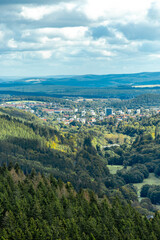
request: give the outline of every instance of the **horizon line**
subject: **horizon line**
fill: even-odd
[[[153,73],[160,73],[160,71],[142,71],[144,72],[139,72],[123,73],[109,73],[95,74],[91,73],[81,74],[59,74],[53,75],[55,74],[45,75],[30,75],[26,76],[28,75],[19,76],[21,75],[17,76],[0,76],[0,78],[32,78],[30,77],[34,78],[34,77],[36,78],[41,77],[39,78],[46,77],[62,77],[77,76],[103,76],[107,75],[105,76],[112,75],[129,75],[138,74]]]

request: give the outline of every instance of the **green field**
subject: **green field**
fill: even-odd
[[[108,167],[111,174],[116,174],[117,170],[119,170],[123,169],[123,166],[121,165],[107,165],[107,167]]]
[[[116,174],[117,172],[117,170],[119,170],[123,169],[124,166],[122,165],[107,165],[107,167],[108,167],[111,174]],[[127,169],[128,170],[131,168],[128,166]]]
[[[138,196],[140,196],[140,192],[142,187],[144,187],[142,186],[146,184],[153,185],[160,185],[160,178],[155,177],[155,174],[154,173],[150,173],[148,178],[147,179],[143,179],[145,180],[141,183],[132,184],[137,188],[137,192]]]

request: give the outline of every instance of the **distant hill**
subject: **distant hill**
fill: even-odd
[[[59,76],[37,77],[30,77],[19,79],[21,78],[13,79],[11,82],[11,79],[2,77],[0,78],[1,82],[0,86],[2,87],[11,86],[18,85],[16,86],[23,85],[33,85],[37,84],[46,85],[61,85],[65,86],[94,87],[118,86],[121,85],[131,85],[129,86],[141,84],[139,85],[154,84],[159,84],[160,82],[160,72],[142,72],[144,73],[126,74],[120,74],[98,75],[88,75],[62,76],[64,75]]]
[[[0,94],[25,95],[47,96],[62,97],[66,96],[75,97],[79,96],[84,97],[96,97],[119,98],[124,99],[131,98],[146,93],[160,93],[160,72],[155,72],[151,73],[143,72],[145,73],[125,74],[120,74],[98,75],[87,75],[67,76],[63,75],[57,76],[38,77],[16,78],[8,78],[0,77]]]

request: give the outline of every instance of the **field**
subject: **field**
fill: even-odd
[[[155,177],[154,173],[150,173],[148,178],[147,179],[143,179],[145,180],[141,183],[132,184],[137,188],[137,192],[139,199],[140,200],[141,200],[140,195],[141,187],[142,189],[143,185],[147,184],[152,185],[160,185],[160,178]],[[107,167],[108,167],[111,174],[116,174],[117,170],[119,170],[123,169],[123,166],[121,165],[107,165]],[[131,167],[127,167],[128,170]]]
[[[146,184],[153,185],[160,185],[160,178],[155,177],[154,173],[150,173],[148,178],[147,179],[143,179],[145,180],[141,183],[132,184],[137,188],[137,193],[140,198],[140,194],[141,188],[144,187],[142,186]]]
[[[107,167],[108,167],[111,174],[116,174],[117,170],[119,170],[123,169],[123,166],[121,165],[107,165]]]
[[[111,174],[116,174],[117,170],[119,170],[123,169],[123,166],[121,165],[107,165],[107,167],[108,167]],[[128,170],[130,167],[127,167]]]
[[[156,84],[154,85],[138,85],[132,87],[134,88],[149,88],[160,87],[160,84]]]

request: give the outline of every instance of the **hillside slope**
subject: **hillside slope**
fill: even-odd
[[[33,167],[37,171],[47,173],[53,173],[56,178],[61,178],[65,181],[71,181],[74,186],[78,189],[83,187],[100,190],[99,185],[99,180],[103,187],[105,179],[109,174],[109,171],[103,158],[98,153],[96,149],[92,145],[90,136],[83,132],[78,136],[75,134],[66,133],[58,131],[51,127],[42,125],[42,123],[36,119],[32,120],[34,116],[18,110],[5,109],[1,108],[0,111],[0,127],[1,131],[0,138],[0,165],[11,162],[15,163],[17,162],[21,166],[25,173],[30,173]]]
[[[47,178],[41,175],[36,175],[34,171],[26,177],[16,165],[15,167],[9,166],[9,170],[4,166],[0,168],[0,240],[24,240],[28,239],[47,240],[70,240],[68,239],[77,240],[111,240],[115,239],[124,240],[158,240],[160,233],[160,216],[158,213],[151,221],[141,215],[127,203],[121,203],[118,199],[114,199],[111,203],[107,198],[99,199],[93,192],[82,190],[77,194],[70,183],[65,184],[61,181],[56,181],[56,179],[51,176]]]

